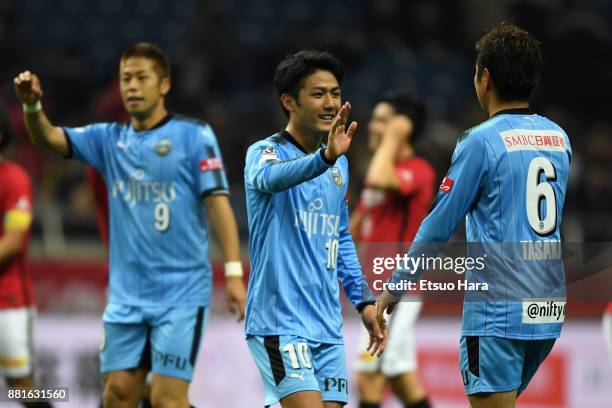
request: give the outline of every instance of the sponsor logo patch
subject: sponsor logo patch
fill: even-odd
[[[566,148],[565,139],[563,133],[555,130],[514,129],[506,131],[500,132],[500,136],[508,152],[523,151],[552,151],[565,152]]]
[[[563,323],[566,312],[566,301],[539,301],[523,301],[522,323],[527,324],[540,324]]]
[[[441,191],[446,192],[450,192],[454,184],[454,180],[447,176],[445,176],[439,188],[440,190]]]
[[[274,148],[270,146],[267,146],[262,152],[261,158],[260,159],[259,164],[261,164],[267,161],[274,160],[278,160],[278,158],[276,152]]]
[[[222,170],[223,166],[222,163],[220,159],[216,157],[213,157],[200,161],[200,171],[202,172],[213,171],[217,171]]]

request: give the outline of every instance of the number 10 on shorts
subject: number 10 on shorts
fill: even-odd
[[[293,369],[297,369],[304,368],[308,369],[312,368],[312,363],[310,358],[308,345],[305,343],[301,343],[291,344],[291,343],[286,345],[283,349],[283,351],[288,353],[290,358]]]

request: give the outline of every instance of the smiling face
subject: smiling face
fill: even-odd
[[[120,62],[120,89],[123,103],[128,113],[132,116],[141,120],[150,116],[157,106],[163,102],[165,96],[170,88],[170,82],[169,78],[161,78],[155,68],[155,62],[150,59],[142,57],[130,57]]]
[[[328,133],[331,128],[332,123],[340,108],[341,104],[341,100],[340,87],[337,79],[331,72],[324,70],[317,70],[303,80],[303,84],[299,91],[297,100],[291,97],[290,107],[289,111],[293,121],[301,128],[311,133],[317,134]]]

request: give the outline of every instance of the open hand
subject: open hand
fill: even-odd
[[[330,161],[335,161],[340,156],[347,152],[351,142],[352,138],[356,131],[357,127],[357,122],[353,121],[345,131],[345,128],[351,108],[350,103],[346,102],[341,108],[333,122],[328,136],[327,145],[325,152],[325,157]]]

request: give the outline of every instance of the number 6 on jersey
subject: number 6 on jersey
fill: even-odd
[[[546,235],[550,233],[555,229],[557,217],[556,202],[556,198],[555,193],[551,185],[548,181],[556,181],[556,173],[554,167],[550,161],[543,157],[535,157],[531,162],[528,171],[526,186],[526,210],[530,226],[538,235]],[[545,217],[542,221],[540,217],[540,201],[544,199],[546,207]],[[540,176],[543,171],[547,181],[539,182]]]

